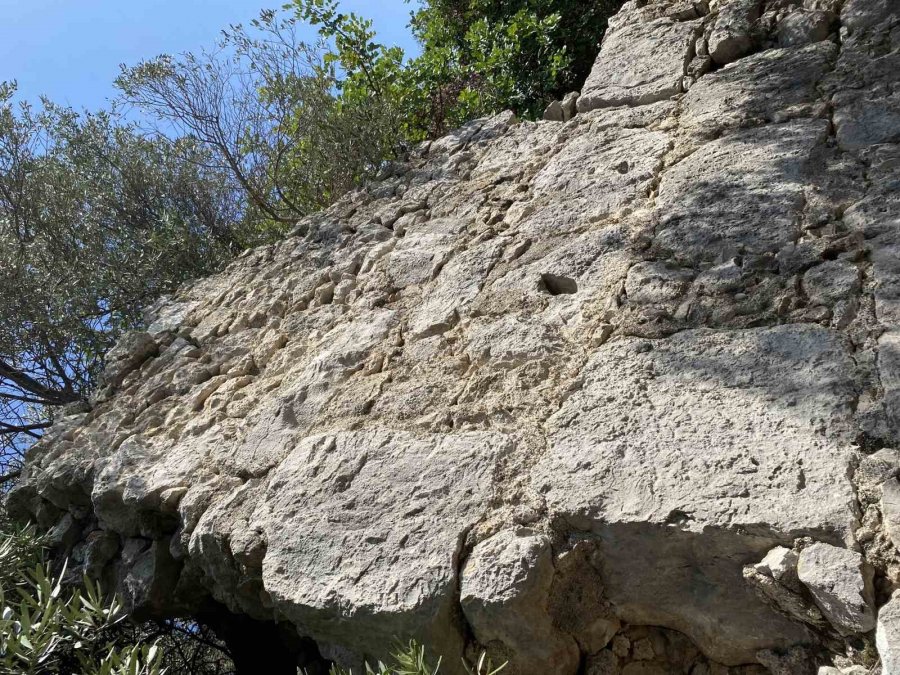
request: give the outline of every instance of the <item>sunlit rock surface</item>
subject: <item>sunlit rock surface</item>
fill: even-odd
[[[30,452],[24,479],[9,499],[15,512],[53,530],[77,569],[100,575],[146,616],[191,615],[212,603],[236,615],[281,623],[345,666],[387,656],[396,639],[418,638],[443,655],[446,673],[484,649],[511,674],[806,673],[874,664],[875,629],[888,674],[900,653],[895,601],[879,616],[900,581],[895,514],[900,436],[900,8],[895,0],[631,1],[615,17],[570,121],[518,122],[510,113],[474,122],[390,167],[382,180],[304,221],[280,244],[247,252],[219,275],[190,284],[155,306],[146,332],[122,339],[89,412],[69,415]]]

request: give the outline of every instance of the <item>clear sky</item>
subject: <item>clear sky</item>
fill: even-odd
[[[161,53],[175,54],[211,45],[217,38],[220,30],[234,23],[248,23],[262,8],[276,8],[286,4],[283,0],[0,0],[0,80],[18,80],[20,97],[34,102],[43,93],[56,102],[79,108],[97,109],[115,94],[112,83],[119,71],[119,63],[132,64]],[[373,19],[381,42],[403,46],[408,52],[415,49],[407,28],[409,12],[416,6],[400,0],[342,0],[341,7]]]

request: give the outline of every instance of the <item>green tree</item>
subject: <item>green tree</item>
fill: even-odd
[[[0,457],[8,464],[51,423],[54,409],[86,399],[102,366],[104,355],[121,330],[140,324],[143,309],[186,279],[212,273],[236,253],[259,240],[255,233],[241,230],[242,198],[228,174],[209,166],[205,149],[190,138],[169,142],[141,134],[115,112],[81,114],[45,101],[39,108],[13,103],[14,85],[0,86]]]
[[[343,89],[361,96],[391,100],[403,139],[413,141],[438,137],[473,118],[509,109],[526,118],[536,118],[550,101],[580,87],[591,69],[609,18],[621,5],[623,0],[440,0],[423,0],[411,17],[410,27],[421,48],[420,56],[404,61],[403,55],[378,43],[370,23],[354,14],[341,13],[338,0],[293,0],[297,17],[322,27],[322,36],[333,41],[344,74]]]
[[[202,145],[218,169],[229,172],[242,189],[248,205],[247,221],[277,234],[284,231],[301,216],[319,210],[375,174],[392,153],[396,141],[393,112],[384,105],[391,101],[377,91],[381,75],[369,80],[363,93],[337,76],[339,68],[383,71],[387,61],[368,52],[356,58],[351,51],[342,52],[340,58],[322,42],[307,44],[297,37],[298,20],[266,11],[248,27],[231,26],[214,49],[174,57],[166,54],[123,70],[117,81],[123,100],[156,121],[156,131],[173,139],[190,138]],[[344,45],[342,34],[338,36],[338,46]],[[348,32],[357,29],[348,23]]]

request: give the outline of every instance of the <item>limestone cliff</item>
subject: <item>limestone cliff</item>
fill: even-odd
[[[613,20],[582,94],[547,111],[560,121],[518,122],[509,114],[472,123],[392,166],[383,180],[303,222],[280,244],[246,253],[219,275],[196,282],[156,305],[146,332],[128,335],[110,354],[103,387],[87,411],[72,411],[30,452],[25,478],[10,497],[11,508],[48,528],[76,565],[117,585],[141,615],[197,614],[215,606],[257,622],[280,622],[312,651],[350,665],[389,652],[394,638],[416,637],[444,656],[444,670],[454,673],[461,654],[486,650],[520,674],[815,673],[819,666],[873,665],[876,626],[884,673],[900,673],[900,554],[900,148],[900,2],[896,0],[630,0]]]

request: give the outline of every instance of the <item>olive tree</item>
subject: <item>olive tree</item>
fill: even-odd
[[[174,138],[190,137],[203,145],[215,167],[230,174],[243,191],[252,214],[265,226],[280,232],[305,214],[319,210],[376,173],[397,145],[396,122],[386,99],[375,96],[356,101],[342,93],[340,72],[347,64],[323,40],[311,44],[298,39],[298,18],[285,18],[272,11],[264,11],[249,27],[231,26],[213,49],[177,56],[163,55],[123,69],[117,83],[124,101],[152,120],[154,132]]]
[[[258,238],[257,233],[241,228],[242,198],[227,176],[208,163],[206,151],[190,138],[171,142],[143,135],[116,112],[80,113],[43,101],[39,107],[13,103],[14,85],[0,86],[0,462],[0,475],[14,476],[18,454],[50,424],[58,407],[77,403],[89,395],[108,348],[121,330],[140,324],[144,307],[188,278],[208,274]]]

